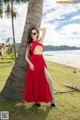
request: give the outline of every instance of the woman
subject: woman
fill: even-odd
[[[53,86],[52,79],[49,74],[48,71],[48,69],[45,61],[43,57],[42,53],[44,50],[44,48],[43,43],[46,32],[46,28],[38,28],[38,29],[34,27],[31,29],[30,30],[28,34],[28,40],[26,52],[25,58],[28,63],[28,72],[26,76],[26,83],[25,88],[24,101],[29,102],[35,102],[35,106],[36,104],[39,108],[41,105],[40,101],[41,102],[51,102],[51,106],[56,107],[54,101],[54,97]],[[39,35],[39,32],[40,30],[44,32],[43,33],[40,39],[38,39]],[[30,59],[29,58],[29,53],[31,54]]]

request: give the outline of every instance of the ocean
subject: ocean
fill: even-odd
[[[80,50],[63,50],[61,51],[45,51],[44,50],[43,55],[46,60],[48,60],[58,63],[62,64],[76,68],[80,69]]]

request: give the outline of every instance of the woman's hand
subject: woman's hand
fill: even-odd
[[[30,64],[30,68],[33,72],[34,70],[34,66],[31,62]]]
[[[42,31],[46,31],[46,30],[45,26],[44,28],[38,28],[36,29]]]

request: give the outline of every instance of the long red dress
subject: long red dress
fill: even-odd
[[[29,63],[28,66],[28,72],[26,76],[26,83],[25,88],[24,101],[29,102],[44,102],[48,103],[46,102],[51,102],[52,99],[48,83],[46,79],[44,68],[45,67],[48,69],[45,61],[42,54],[34,54],[34,50],[37,45],[43,46],[42,47],[44,52],[44,48],[43,44],[42,44],[37,40],[35,41],[33,41],[31,47],[30,45],[30,49],[32,53],[32,55],[30,57],[30,61],[32,62],[34,66],[34,70],[32,71],[30,68]]]

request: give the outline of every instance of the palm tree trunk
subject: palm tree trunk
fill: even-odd
[[[2,90],[0,94],[0,100],[2,100],[6,101],[10,100],[14,101],[15,100],[22,101],[24,97],[24,91],[26,79],[25,78],[27,74],[27,70],[28,64],[25,59],[25,55],[27,43],[27,39],[28,29],[33,25],[37,27],[40,27],[41,23],[42,14],[43,8],[43,0],[29,0],[28,6],[28,10],[26,18],[26,22],[25,23],[23,35],[20,48],[18,53],[18,57],[16,59],[15,63],[9,76],[5,84],[5,85]]]
[[[13,0],[11,0],[11,12],[12,24],[12,28],[13,40],[13,45],[14,51],[15,61],[16,59],[16,48],[15,37],[14,28],[14,24],[13,11]]]

